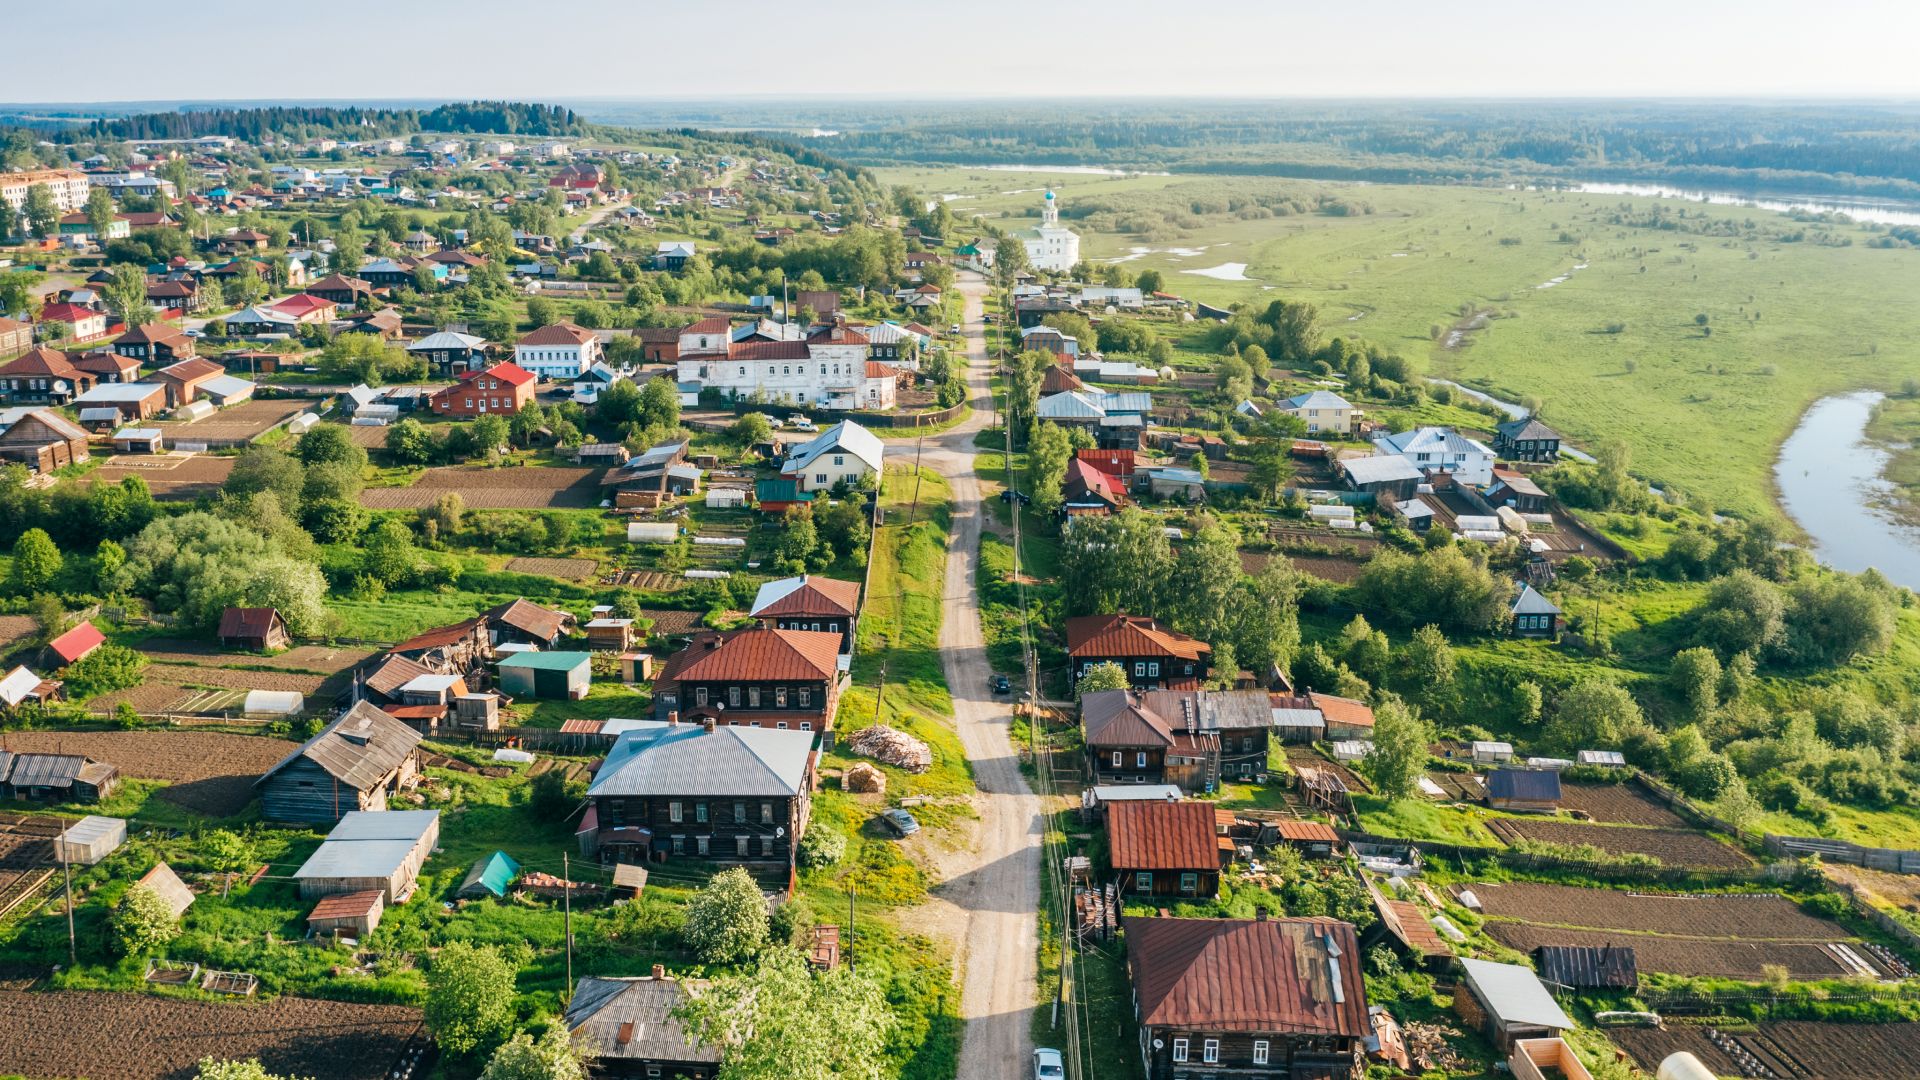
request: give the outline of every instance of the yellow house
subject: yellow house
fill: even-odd
[[[1285,412],[1300,417],[1307,425],[1306,430],[1309,435],[1328,435],[1351,436],[1359,410],[1337,394],[1322,389],[1287,399],[1282,407]]]

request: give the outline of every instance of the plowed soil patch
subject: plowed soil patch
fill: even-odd
[[[1732,1033],[1730,1037],[1777,1075],[1811,1077],[1820,1080],[1906,1080],[1916,1075],[1916,1060],[1920,1060],[1920,1023],[1850,1024],[1808,1021],[1761,1022],[1753,1032]],[[1667,1055],[1680,1051],[1692,1052],[1709,1069],[1721,1076],[1745,1076],[1742,1066],[1710,1039],[1706,1025],[1674,1025],[1664,1029],[1613,1029],[1607,1035],[1651,1073]]]
[[[1757,940],[1846,941],[1853,936],[1837,923],[1808,914],[1787,898],[1761,895],[1669,896],[1536,883],[1482,884],[1470,886],[1489,917],[1560,926],[1647,932],[1701,937]]]
[[[290,671],[334,673],[352,668],[373,655],[372,650],[320,645],[301,645],[270,656],[220,650],[206,643],[177,639],[153,638],[140,643],[137,648],[155,663],[279,669]]]
[[[226,733],[156,730],[150,731],[61,732],[55,731],[9,732],[4,739],[4,748],[15,751],[80,754],[116,765],[125,775],[169,782],[158,796],[188,809],[218,817],[230,816],[241,811],[252,797],[254,781],[298,746],[287,740]]]
[[[1712,869],[1747,869],[1753,864],[1742,853],[1703,834],[1671,829],[1635,828],[1513,818],[1497,818],[1489,821],[1489,828],[1503,841],[1511,844],[1520,839],[1567,845],[1592,845],[1615,855],[1642,854],[1654,856],[1665,866]]]
[[[549,558],[543,557],[517,557],[506,563],[506,569],[511,572],[534,574],[568,580],[585,580],[593,576],[598,565],[597,561],[589,559]]]
[[[597,506],[603,497],[597,479],[603,470],[594,468],[493,468],[449,467],[428,469],[411,486],[370,488],[362,493],[362,504],[370,509],[410,509],[431,506],[445,493],[458,492],[469,509],[585,508]]]
[[[389,1074],[420,1027],[420,1011],[400,1006],[369,1005],[286,997],[263,1003],[229,1004],[120,993],[0,991],[0,1061],[7,1070],[34,1077],[87,1077],[91,1080],[191,1080],[201,1059],[259,1059],[268,1072],[278,1075],[325,1077],[335,1080],[377,1080]]]
[[[1486,923],[1486,932],[1498,942],[1523,953],[1543,945],[1598,946],[1632,946],[1639,971],[1691,976],[1736,978],[1756,981],[1765,977],[1765,965],[1783,965],[1794,978],[1828,978],[1849,975],[1854,970],[1831,953],[1827,944],[1814,943],[1707,940],[1592,930],[1572,930],[1495,920]],[[1880,969],[1863,948],[1853,947],[1854,956]]]
[[[1603,784],[1565,783],[1560,806],[1566,809],[1584,811],[1594,822],[1685,829],[1690,823],[1636,786],[1625,784]]]

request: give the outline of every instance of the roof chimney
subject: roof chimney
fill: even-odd
[[[716,727],[716,719],[712,716],[707,716],[702,720],[703,728],[705,733],[711,733],[715,731]]]
[[[667,715],[667,721],[670,726],[677,726],[680,721],[680,715],[678,710],[670,710]]]
[[[1264,906],[1257,906],[1255,914],[1256,921],[1263,922],[1268,921],[1269,917],[1269,912],[1268,907]]]
[[[665,978],[665,969],[663,965],[655,963],[652,967],[652,979],[660,980]]]

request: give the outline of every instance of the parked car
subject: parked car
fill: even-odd
[[[1037,1048],[1033,1054],[1033,1080],[1064,1080],[1065,1074],[1062,1054],[1059,1050],[1048,1048]]]
[[[956,334],[962,333],[963,327],[961,323],[956,322],[956,323],[951,324],[949,333]]]
[[[882,824],[902,839],[918,832],[921,827],[916,818],[905,809],[893,808],[881,812]]]
[[[1004,695],[1011,693],[1011,686],[1009,678],[1003,674],[994,674],[990,680],[991,692],[997,695]]]
[[[1012,503],[1016,502],[1023,507],[1031,504],[1031,496],[1015,489],[1010,488],[1002,491],[1000,497],[1003,502]]]
[[[795,416],[788,419],[788,426],[794,430],[808,432],[816,432],[818,429],[816,424],[805,416]]]

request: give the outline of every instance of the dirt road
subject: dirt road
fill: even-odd
[[[977,275],[965,274],[956,285],[964,296],[973,411],[970,419],[940,437],[925,452],[923,464],[947,478],[953,487],[954,507],[945,589],[946,607],[939,642],[955,710],[955,725],[975,773],[981,817],[978,846],[951,861],[960,870],[935,892],[965,913],[961,1014],[967,1022],[957,1074],[966,1080],[1020,1080],[1030,1076],[1032,1046],[1029,1025],[1036,997],[1036,912],[1040,899],[1040,804],[1021,772],[1009,735],[1009,701],[991,696],[975,580],[984,509],[973,470],[974,436],[992,417],[981,315],[986,286]]]

